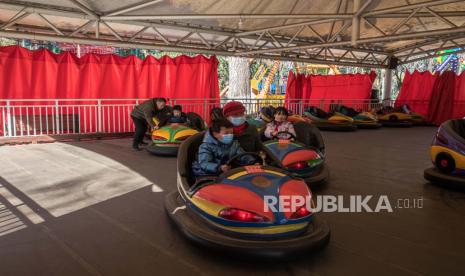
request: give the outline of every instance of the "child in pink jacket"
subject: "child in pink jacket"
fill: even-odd
[[[286,108],[282,107],[278,107],[275,111],[274,116],[274,120],[266,125],[266,128],[264,134],[267,138],[271,139],[276,137],[280,139],[293,139],[296,135],[292,122],[286,121],[289,114]],[[293,137],[288,134],[284,133],[278,134],[280,132],[288,132],[295,136]]]

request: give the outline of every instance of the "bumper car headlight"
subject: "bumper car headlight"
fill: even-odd
[[[219,212],[219,216],[225,219],[233,221],[244,222],[264,222],[269,220],[267,218],[252,212],[247,211],[235,208],[225,208]]]
[[[305,206],[301,206],[300,208],[295,211],[297,212],[295,212],[291,215],[290,219],[298,219],[306,217],[310,215],[311,213]]]

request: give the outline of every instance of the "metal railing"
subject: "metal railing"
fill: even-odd
[[[23,99],[19,100],[13,99],[8,100],[2,99],[0,103],[0,137],[13,137],[30,136],[76,134],[111,133],[133,132],[133,125],[130,115],[133,108],[146,99]],[[383,103],[363,100],[339,100],[277,99],[234,99],[242,102],[246,108],[247,114],[256,114],[262,107],[270,105],[277,106],[285,106],[295,114],[302,114],[305,108],[309,106],[316,106],[328,111],[332,105],[341,104],[352,107],[360,111],[369,111],[374,108],[382,107]],[[184,112],[196,112],[206,120],[212,108],[222,106],[232,100],[220,99],[169,99],[168,105],[182,105]],[[384,103],[389,105],[392,103]]]

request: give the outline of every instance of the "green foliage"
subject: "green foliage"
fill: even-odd
[[[217,56],[218,62],[219,60],[218,71],[218,76],[220,91],[222,90],[228,85],[229,81],[229,68],[227,60],[223,57],[221,56]]]

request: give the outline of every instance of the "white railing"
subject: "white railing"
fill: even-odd
[[[145,99],[37,99],[11,100],[0,99],[0,137],[10,137],[54,135],[105,133],[124,133],[133,131],[133,125],[130,115],[133,108]],[[328,111],[334,104],[343,104],[361,111],[367,111],[382,106],[382,103],[362,100],[322,100],[292,99],[288,100],[280,99],[234,99],[242,102],[245,106],[248,114],[256,114],[263,107],[269,105],[280,106],[284,105],[295,114],[302,114],[304,109],[309,106],[316,106]],[[180,104],[185,112],[195,112],[207,120],[211,108],[221,106],[232,100],[218,99],[169,99],[169,105]]]
[[[111,133],[133,132],[133,127],[130,118],[131,111],[138,102],[138,100],[123,100],[83,99],[78,100],[74,99],[58,100],[35,100],[0,100],[0,133],[7,137],[72,134]]]

